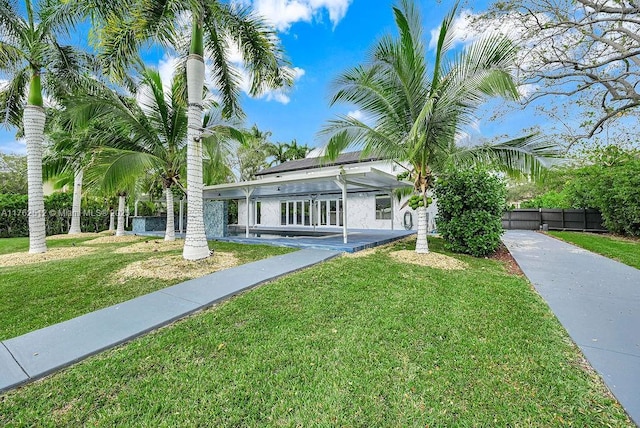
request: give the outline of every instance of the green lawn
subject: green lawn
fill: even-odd
[[[98,252],[69,259],[51,261],[12,267],[0,267],[0,340],[7,339],[102,308],[184,281],[141,278],[133,278],[121,283],[111,278],[113,274],[131,263],[160,255],[152,252],[128,254],[118,254],[113,252],[116,248],[131,245],[132,242],[92,245]],[[291,249],[259,245],[246,245],[218,242],[209,245],[217,251],[234,253],[242,264],[274,255],[292,251]],[[28,238],[0,239],[0,254],[28,250]],[[80,245],[96,236],[48,241],[48,249]],[[181,250],[172,250],[161,255],[181,254]],[[151,238],[140,237],[139,242],[147,241]]]
[[[503,265],[493,260],[456,256],[470,265],[466,271],[448,271],[397,262],[387,252],[416,244],[401,243],[362,258],[342,257],[254,289],[204,312],[88,360],[50,377],[0,397],[0,425],[89,426],[357,426],[361,427],[488,426],[633,426],[594,374],[584,368],[583,359],[551,312],[525,279],[507,274]],[[442,253],[442,240],[431,239],[431,249]]]
[[[630,266],[640,269],[640,240],[636,239],[631,239],[607,235],[589,233],[554,231],[549,231],[550,235],[581,247],[588,250],[619,261]]]

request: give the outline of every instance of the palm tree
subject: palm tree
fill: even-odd
[[[46,139],[51,143],[43,159],[43,179],[48,180],[55,179],[55,184],[57,188],[73,184],[72,214],[69,234],[81,234],[81,206],[84,169],[89,159],[89,155],[92,148],[92,135],[94,131],[86,120],[82,121],[70,115],[68,109],[58,109],[53,111],[52,117]]]
[[[459,165],[480,162],[491,162],[510,172],[539,172],[542,164],[536,155],[548,154],[551,147],[530,137],[526,137],[498,144],[463,148],[456,146],[456,138],[464,126],[473,122],[475,109],[488,97],[497,95],[511,100],[518,98],[518,91],[510,72],[516,53],[516,47],[505,37],[491,35],[478,40],[453,57],[448,57],[454,38],[452,24],[458,5],[443,20],[438,36],[434,63],[429,73],[419,11],[410,0],[401,0],[400,5],[392,8],[400,37],[396,39],[389,35],[383,36],[373,48],[366,64],[350,69],[338,77],[334,84],[335,91],[330,104],[346,102],[355,104],[376,123],[371,126],[357,119],[347,116],[333,120],[320,132],[329,139],[326,153],[329,158],[334,158],[348,146],[361,146],[365,153],[377,154],[396,161],[409,163],[416,190],[424,199],[424,207],[418,208],[418,238],[415,252],[427,254],[427,193],[434,184],[435,173],[442,171],[448,165]]]
[[[309,151],[310,150],[307,145],[299,146],[296,139],[292,139],[291,143],[283,143],[279,142],[274,144],[268,143],[267,149],[269,156],[274,157],[269,164],[269,166],[277,165],[291,160],[304,159]]]
[[[231,49],[236,47],[241,53],[251,79],[250,95],[258,95],[266,89],[286,86],[291,83],[292,71],[284,66],[284,62],[274,34],[261,19],[252,14],[249,7],[240,7],[237,3],[227,4],[217,0],[140,0],[128,3],[123,1],[103,2],[92,0],[75,0],[60,3],[52,19],[67,22],[77,17],[90,15],[96,19],[96,34],[101,55],[112,74],[123,79],[127,76],[126,71],[140,47],[152,40],[183,52],[181,39],[186,39],[180,30],[186,30],[191,34],[186,61],[188,96],[187,175],[188,211],[187,229],[183,257],[192,260],[208,257],[209,250],[204,231],[203,213],[202,146],[202,97],[205,72],[205,54],[212,63],[211,75],[222,99],[222,111],[225,118],[242,112],[238,103],[240,74],[229,60]],[[191,19],[190,32],[181,22],[185,16]]]
[[[71,102],[75,105],[69,108],[69,113],[81,122],[90,118],[100,124],[110,124],[109,128],[101,125],[92,136],[96,148],[91,167],[87,174],[92,181],[98,181],[103,189],[119,189],[122,183],[134,183],[143,175],[151,176],[160,181],[166,199],[167,213],[165,241],[174,241],[175,237],[173,188],[185,189],[180,177],[184,177],[188,128],[187,106],[182,93],[184,89],[179,76],[173,79],[168,93],[165,93],[159,71],[145,67],[140,73],[138,100],[121,96],[105,88],[101,93],[77,98]],[[221,171],[220,175],[225,175],[224,160],[225,136],[230,137],[240,132],[216,119],[216,111],[212,110],[205,115],[204,127],[212,134],[202,139],[206,155],[207,178],[216,177],[215,171]],[[124,192],[121,192],[118,225],[120,222]]]
[[[70,90],[80,79],[79,71],[89,58],[71,47],[60,45],[56,40],[56,32],[64,29],[62,23],[50,21],[45,10],[35,8],[33,0],[25,0],[26,17],[21,16],[15,4],[8,0],[0,0],[0,24],[1,28],[0,47],[0,72],[10,79],[0,92],[0,110],[3,122],[18,128],[22,126],[27,148],[28,180],[28,200],[30,253],[41,253],[46,251],[42,171],[42,163],[44,128],[46,119],[43,99],[43,95],[47,95],[55,99]]]
[[[286,154],[287,160],[291,160],[304,159],[310,150],[308,146],[306,145],[299,146],[296,139],[292,139],[291,143],[286,144],[287,148]]]

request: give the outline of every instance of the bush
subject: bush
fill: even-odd
[[[502,214],[506,204],[506,187],[502,180],[489,172],[477,169],[461,171],[455,171],[438,178],[435,189],[438,206],[438,215],[436,219],[438,230],[445,240],[447,249],[457,252],[470,254],[477,257],[488,255],[496,251],[500,244],[500,237],[503,231],[501,220]]]
[[[26,195],[0,194],[0,237],[21,237],[28,236],[28,199]],[[57,192],[44,197],[46,235],[62,234],[68,232],[71,220],[72,204],[72,193]],[[109,214],[103,202],[85,198],[82,202],[81,226],[83,231],[90,232],[102,231],[108,229]]]
[[[521,203],[520,206],[522,208],[571,208],[571,205],[565,191],[549,191],[530,200]]]

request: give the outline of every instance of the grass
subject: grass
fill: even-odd
[[[117,254],[112,251],[116,248],[133,244],[128,242],[124,243],[92,245],[98,252],[71,259],[58,260],[12,267],[0,267],[0,340],[7,339],[148,293],[182,281],[141,278],[133,278],[121,283],[112,278],[112,274],[133,262],[146,259],[158,253]],[[211,246],[220,252],[233,252],[242,264],[274,255],[293,251],[289,249],[260,245],[245,245],[230,243],[216,242]],[[0,239],[0,254],[28,250],[28,238]],[[52,240],[47,242],[49,248],[66,247],[94,238],[83,237],[70,239]],[[182,254],[179,249],[162,254]],[[150,239],[142,237],[140,242]]]
[[[361,258],[342,257],[260,287],[185,320],[0,397],[0,425],[179,426],[399,426],[633,426],[615,400],[609,396],[598,377],[584,367],[584,360],[550,311],[524,278],[507,274],[503,265],[493,260],[456,256],[470,265],[465,271],[447,271],[394,261],[387,252],[412,246],[416,243],[401,243]],[[443,252],[441,239],[430,240],[431,250]]]
[[[588,250],[613,259],[630,266],[640,269],[640,240],[619,237],[611,235],[605,235],[589,233],[554,231],[549,231],[550,235]]]

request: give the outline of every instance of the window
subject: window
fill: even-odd
[[[375,200],[376,220],[389,220],[392,218],[391,205],[391,197],[388,195],[376,195]]]
[[[281,225],[286,225],[287,223],[287,204],[286,202],[282,202],[280,203],[281,207]]]

